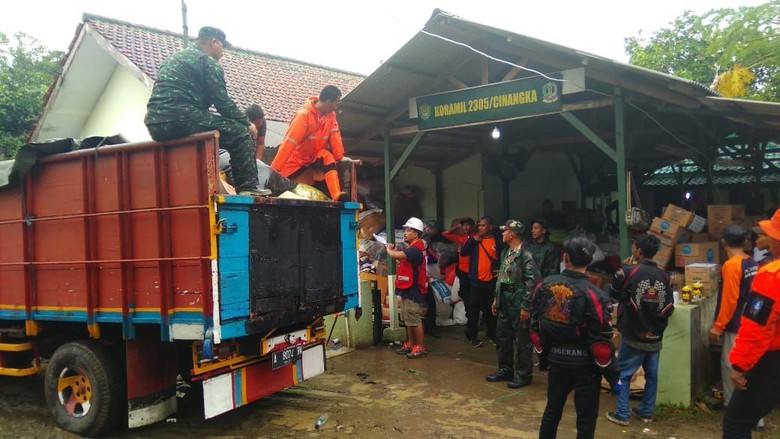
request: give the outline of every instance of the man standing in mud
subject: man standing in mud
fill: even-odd
[[[537,265],[522,238],[525,227],[519,220],[509,220],[500,228],[502,232],[502,239],[506,247],[501,255],[499,272],[492,309],[493,315],[497,317],[496,334],[496,350],[498,358],[498,372],[486,377],[487,382],[508,381],[507,388],[516,389],[532,384],[532,348],[529,331],[531,295],[536,285],[541,279]]]
[[[601,378],[604,371],[613,361],[612,327],[606,305],[606,294],[589,282],[585,267],[591,262],[597,246],[584,237],[575,237],[566,241],[563,246],[563,258],[566,269],[560,274],[548,277],[537,287],[532,297],[531,337],[540,359],[540,368],[549,363],[547,402],[539,432],[539,439],[556,439],[559,424],[568,394],[574,389],[574,402],[577,415],[577,439],[590,439],[594,437],[598,414]]]

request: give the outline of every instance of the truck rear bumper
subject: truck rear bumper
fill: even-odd
[[[273,370],[271,358],[269,354],[266,360],[207,379],[203,381],[204,417],[208,419],[283,390],[325,372],[325,349],[323,343],[315,343],[305,347],[302,356],[295,363]]]

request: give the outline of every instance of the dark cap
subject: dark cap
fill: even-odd
[[[199,30],[198,35],[198,39],[217,39],[222,43],[225,48],[231,48],[232,46],[226,39],[225,33],[220,29],[213,27],[208,26],[204,26]]]
[[[738,224],[731,224],[725,228],[722,234],[722,239],[729,241],[744,241],[749,235],[749,231],[742,226]]]
[[[506,221],[504,225],[500,226],[500,230],[504,231],[508,229],[512,231],[518,235],[522,235],[526,227],[518,220],[511,219]]]

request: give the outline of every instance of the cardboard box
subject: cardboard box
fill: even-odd
[[[706,242],[704,243],[687,243],[677,245],[675,249],[675,265],[678,267],[684,267],[690,264],[697,263],[701,263],[720,264],[720,250],[718,242]]]
[[[660,268],[665,269],[668,267],[674,253],[674,247],[662,243],[657,253],[652,259]]]
[[[703,242],[707,242],[711,241],[709,233],[705,232],[699,233],[695,232],[691,234],[691,238],[689,242],[698,243]]]
[[[717,294],[719,282],[720,266],[719,264],[704,263],[693,263],[695,264],[690,264],[685,267],[685,285],[692,285],[698,281],[703,285],[702,294],[706,297]]]
[[[695,233],[700,233],[704,231],[706,227],[707,223],[706,219],[695,214],[693,219],[687,228],[691,231]]]
[[[359,238],[366,239],[373,239],[373,235],[383,230],[384,230],[386,221],[384,212],[380,210],[376,210],[368,213],[359,219]]]
[[[744,205],[710,205],[708,208],[708,229],[712,240],[719,240],[724,229],[729,225],[735,223],[739,223],[745,219],[745,212]]]
[[[686,284],[685,280],[686,280],[684,273],[673,271],[667,273],[669,276],[669,281],[670,285],[674,291],[681,291],[682,287]]]
[[[684,229],[684,227],[663,218],[654,218],[650,228],[650,233],[658,237],[662,244],[669,246],[674,246],[678,241]]]
[[[693,220],[695,215],[691,212],[680,207],[670,204],[663,210],[662,218],[671,221],[684,227],[687,227]]]
[[[679,244],[690,242],[693,232],[687,229],[682,229],[676,243]]]

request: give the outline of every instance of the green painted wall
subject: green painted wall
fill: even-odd
[[[336,319],[333,315],[325,317],[326,332],[326,336],[332,332],[331,339],[339,339],[343,346],[354,348],[361,348],[368,347],[373,345],[373,332],[371,288],[371,282],[366,280],[360,280],[360,297],[362,312],[360,319],[355,319],[355,310],[349,310],[346,315],[340,316]]]

